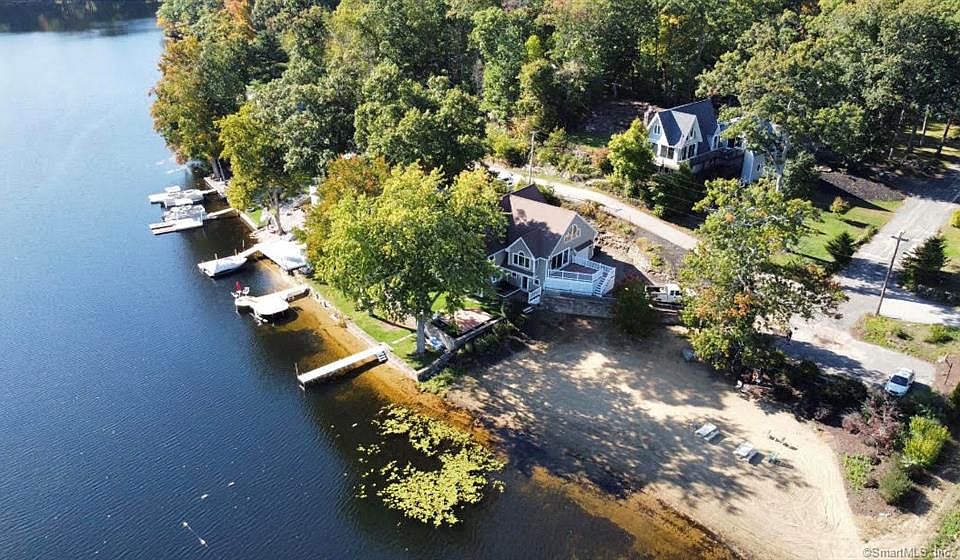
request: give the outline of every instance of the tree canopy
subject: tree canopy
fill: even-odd
[[[796,243],[804,230],[804,222],[816,216],[816,211],[809,202],[785,197],[770,180],[764,179],[745,187],[735,180],[717,180],[706,183],[707,195],[696,208],[710,212],[698,232],[701,241],[685,259],[681,274],[681,282],[686,294],[681,315],[684,322],[691,330],[690,340],[695,352],[714,367],[729,371],[761,365],[769,344],[764,333],[786,330],[791,316],[810,318],[816,313],[831,313],[842,299],[842,292],[825,271],[814,265],[779,266],[774,259]]]
[[[498,205],[499,198],[490,176],[484,171],[464,172],[455,179],[449,190],[442,190],[443,178],[438,169],[426,173],[416,164],[406,166],[397,166],[383,184],[383,193],[373,198],[361,193],[347,193],[332,210],[330,227],[318,269],[328,282],[358,302],[361,308],[374,310],[393,320],[403,321],[412,316],[417,320],[417,352],[424,352],[425,327],[436,301],[443,295],[450,309],[461,307],[464,296],[487,288],[497,269],[486,258],[485,235],[501,232],[506,225]]]

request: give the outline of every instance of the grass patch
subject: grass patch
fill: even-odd
[[[444,368],[443,370],[427,380],[420,383],[419,386],[421,390],[427,392],[443,397],[463,373],[453,368]]]
[[[858,490],[865,488],[870,474],[873,469],[872,461],[867,457],[863,455],[844,455],[842,460],[845,478],[850,483],[852,487]]]
[[[860,321],[855,330],[863,340],[913,356],[933,363],[943,355],[960,353],[960,328],[938,325],[916,324],[885,317],[866,316]]]
[[[262,222],[264,211],[262,208],[258,208],[255,210],[247,213],[248,217],[252,220],[254,224],[258,227],[262,226]]]
[[[852,205],[849,210],[841,214],[822,210],[820,220],[811,220],[807,222],[808,232],[792,250],[792,252],[815,261],[832,263],[833,259],[826,248],[828,242],[842,232],[848,232],[855,240],[860,241],[870,237],[893,217],[893,213],[903,202],[896,200],[875,200],[869,201],[870,206],[856,205],[857,200],[850,200]],[[783,257],[783,261],[789,259],[789,255]]]
[[[610,140],[611,136],[610,134],[600,134],[584,132],[577,132],[575,133],[568,133],[568,143],[573,145],[584,146],[592,148],[602,148],[607,146]]]

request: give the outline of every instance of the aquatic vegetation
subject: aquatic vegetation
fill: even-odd
[[[367,465],[386,460],[386,455],[398,442],[416,453],[403,466],[396,460],[389,460],[378,468],[372,467],[361,476],[365,481],[373,477],[381,478],[380,487],[375,493],[387,507],[398,511],[410,518],[436,526],[453,525],[461,521],[457,514],[467,504],[476,504],[482,500],[487,487],[503,491],[502,481],[490,480],[490,474],[502,470],[504,463],[496,458],[493,453],[475,441],[470,434],[440,421],[420,414],[401,406],[391,406],[383,409],[375,423],[382,441],[376,444],[357,447],[363,456],[360,461]],[[357,497],[368,498],[368,486],[365,482],[358,486]],[[379,485],[376,481],[369,484],[371,490]]]

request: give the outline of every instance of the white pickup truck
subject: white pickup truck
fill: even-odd
[[[680,285],[675,284],[668,284],[660,286],[647,286],[647,292],[651,299],[655,302],[673,304],[679,304],[682,298]]]

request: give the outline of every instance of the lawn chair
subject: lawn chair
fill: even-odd
[[[749,461],[753,459],[757,452],[753,445],[747,442],[743,442],[738,446],[734,452],[735,456],[742,460]]]
[[[711,423],[705,423],[698,429],[694,432],[697,436],[702,438],[707,441],[711,441],[718,436],[720,432],[718,427]]]

